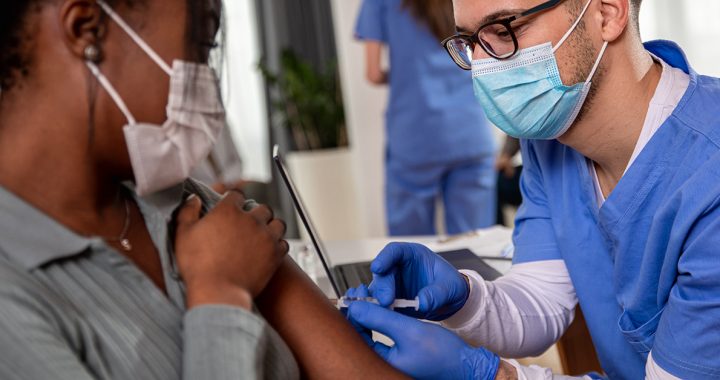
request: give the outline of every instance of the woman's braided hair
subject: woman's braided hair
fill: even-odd
[[[18,79],[28,75],[31,56],[32,30],[28,24],[30,12],[39,11],[43,4],[54,0],[0,0],[0,90],[7,90],[17,83]],[[208,20],[208,13],[212,8],[220,21],[222,9],[220,0],[199,1],[195,0],[186,0],[188,9],[188,17],[186,21],[189,26],[186,42],[193,53],[193,57],[202,61],[207,59],[208,50],[207,41],[208,30],[214,30],[214,20]],[[131,7],[142,4],[146,0],[103,0],[111,6],[121,2]]]
[[[28,75],[29,71],[28,67],[30,63],[30,48],[32,41],[31,27],[28,23],[30,13],[39,11],[44,2],[49,0],[1,0],[0,5],[0,89],[8,89],[16,84],[17,80],[22,77]],[[142,0],[121,0],[132,6]],[[104,0],[112,6],[119,0]]]
[[[12,86],[15,78],[19,75],[26,75],[28,60],[24,43],[28,38],[25,25],[26,16],[29,11],[34,5],[35,1],[29,0],[7,0],[0,3],[0,88],[6,89]]]

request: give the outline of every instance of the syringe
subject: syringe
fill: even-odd
[[[337,309],[349,308],[349,304],[355,301],[362,301],[371,303],[375,304],[379,304],[379,302],[376,298],[370,297],[343,297],[339,299],[330,299],[331,303],[333,303]],[[405,308],[411,308],[417,311],[419,308],[419,301],[417,297],[413,300],[403,299],[395,299],[393,303],[389,307],[390,309]]]

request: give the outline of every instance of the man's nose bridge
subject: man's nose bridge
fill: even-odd
[[[472,49],[472,58],[473,60],[477,60],[486,59],[491,57],[483,48],[479,43],[476,43]]]

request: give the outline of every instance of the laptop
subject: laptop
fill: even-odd
[[[347,290],[364,284],[369,285],[373,277],[370,268],[371,261],[346,264],[333,266],[327,251],[314,226],[279,152],[279,147],[275,145],[273,151],[273,161],[289,193],[296,210],[327,275],[329,281],[337,298],[345,294]],[[468,249],[450,251],[436,252],[442,257],[458,269],[467,269],[476,271],[486,280],[494,280],[502,275]]]

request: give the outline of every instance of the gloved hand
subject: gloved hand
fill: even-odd
[[[361,336],[367,345],[373,348],[374,342],[372,339],[372,331],[371,331],[363,326],[356,323],[352,320],[348,318],[349,321],[354,328]],[[356,288],[349,288],[343,297],[350,298],[359,298],[370,297],[369,289],[366,285],[362,284]],[[348,316],[349,309],[342,308],[341,311],[347,318]]]
[[[357,301],[350,305],[348,315],[350,322],[355,326],[377,331],[391,338],[396,344],[391,348],[379,342],[372,342],[373,349],[392,366],[411,377],[417,379],[475,379],[494,380],[499,367],[499,357],[483,348],[472,348],[456,335],[439,325],[423,322],[367,302]]]
[[[392,303],[395,298],[419,299],[419,311],[403,311],[401,313],[418,318],[438,321],[447,319],[463,307],[469,295],[469,286],[466,279],[449,263],[426,247],[418,244],[404,243],[391,243],[383,249],[371,265],[373,280],[370,286],[371,294],[378,299],[380,305],[387,307]]]

